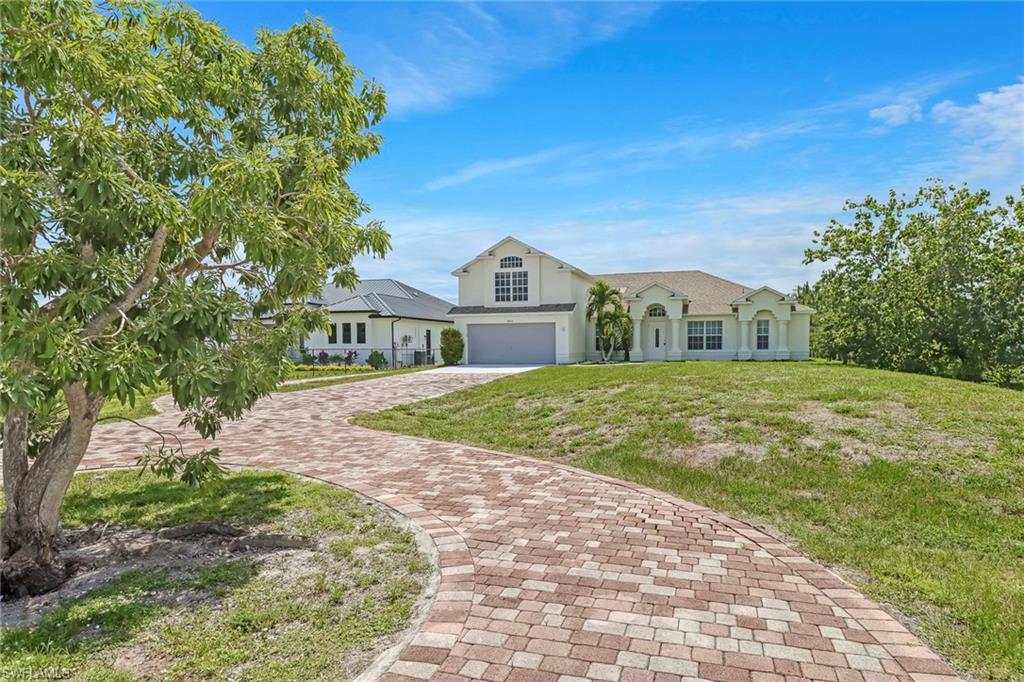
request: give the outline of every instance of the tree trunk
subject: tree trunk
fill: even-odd
[[[82,385],[77,383],[65,386],[64,391],[70,415],[29,465],[28,450],[29,413],[24,408],[13,406],[4,419],[4,486],[6,507],[3,532],[0,539],[0,591],[3,595],[17,597],[40,594],[55,589],[66,579],[66,572],[57,549],[57,534],[61,507],[73,474],[85,453],[103,401],[103,397],[89,396]]]

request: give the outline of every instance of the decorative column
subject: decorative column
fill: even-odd
[[[740,360],[747,360],[751,359],[752,355],[750,347],[750,328],[754,321],[747,321],[739,320],[740,344],[737,357]]]
[[[788,320],[778,320],[778,337],[776,355],[776,360],[786,360],[790,359],[790,352],[788,348]]]
[[[678,318],[671,318],[671,343],[668,355],[668,360],[679,360],[682,356],[680,343],[681,339],[681,320]]]
[[[632,346],[630,352],[630,361],[643,361],[642,342],[641,343],[643,313],[641,312],[639,317],[634,314],[631,315],[633,322]]]

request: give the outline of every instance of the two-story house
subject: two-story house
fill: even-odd
[[[636,361],[695,359],[744,360],[801,360],[809,358],[810,317],[814,310],[769,287],[751,288],[697,270],[601,274],[591,274],[509,236],[453,272],[459,283],[459,304],[448,312],[467,342],[464,361],[470,364],[564,364],[599,358],[595,326],[584,317],[589,288],[600,279],[620,290],[634,324],[630,359]]]

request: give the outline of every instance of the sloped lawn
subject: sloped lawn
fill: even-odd
[[[197,491],[134,471],[81,474],[74,479],[64,509],[63,522],[72,534],[91,527],[99,535],[110,535],[119,529],[154,530],[194,521],[214,519],[265,533],[299,534],[314,539],[313,549],[270,551],[186,553],[155,560],[148,554],[137,566],[105,576],[100,584],[30,615],[29,624],[14,621],[25,600],[3,604],[5,627],[0,630],[0,679],[153,680],[339,680],[352,678],[396,639],[408,623],[432,568],[411,533],[397,526],[386,513],[345,490],[279,473],[236,472]]]
[[[1024,668],[1024,393],[958,381],[817,363],[736,363],[692,362],[615,366],[552,367],[509,377],[435,399],[354,418],[361,425],[566,462],[592,471],[642,483],[767,526],[818,561],[834,566],[873,598],[890,604],[912,619],[917,632],[955,664],[984,679],[1022,679]]]

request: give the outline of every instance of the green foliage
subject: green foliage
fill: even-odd
[[[461,333],[454,327],[446,327],[441,330],[440,339],[440,350],[443,362],[447,365],[457,365],[462,359],[464,351],[464,341]]]
[[[389,362],[382,352],[374,349],[368,357],[366,362],[373,370],[380,370],[388,366]]]
[[[344,365],[304,364],[292,364],[288,366],[288,378],[303,378],[314,375],[349,374],[374,371],[374,367],[367,365]]]
[[[599,279],[588,291],[588,300],[586,310],[586,319],[595,321],[596,337],[601,341],[602,359],[607,362],[616,349],[625,349],[633,335],[633,320],[626,311],[620,291],[612,287],[605,281]]]
[[[813,322],[812,351],[816,356],[888,369],[950,376],[977,381],[987,377],[1011,385],[1024,364],[1024,204],[1008,196],[1005,205],[991,206],[988,191],[971,192],[967,187],[947,187],[936,181],[910,198],[891,192],[885,201],[870,197],[846,205],[854,217],[848,224],[834,220],[823,233],[816,233],[816,246],[807,250],[805,262],[825,262],[830,266],[815,285],[801,289],[799,299],[818,310]]]
[[[158,449],[144,454],[137,459],[137,463],[140,468],[140,473],[148,470],[158,476],[165,478],[178,478],[189,487],[197,487],[201,484],[223,476],[227,472],[217,461],[220,456],[219,448],[204,449],[192,454],[186,454],[179,448],[162,447]]]
[[[90,398],[116,399],[126,405],[165,382],[190,424],[207,437],[270,392],[286,372],[285,354],[294,339],[325,322],[322,312],[288,304],[316,294],[330,275],[339,286],[356,283],[353,259],[360,254],[384,255],[390,238],[378,222],[360,222],[368,209],[345,181],[350,167],[378,152],[382,139],[370,130],[385,114],[384,93],[349,64],[327,25],[312,17],[284,31],[259,30],[252,48],[237,42],[186,5],[138,0],[109,3],[0,2],[0,71],[4,86],[0,96],[0,319],[0,413],[18,405],[34,413],[44,441],[53,430],[43,417],[58,412],[68,385],[82,385]],[[269,314],[275,323],[268,329],[258,319]]]

